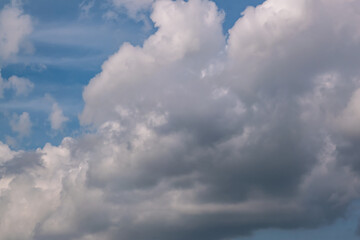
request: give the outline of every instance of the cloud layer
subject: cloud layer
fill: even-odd
[[[267,228],[313,228],[330,223],[342,216],[350,203],[359,198],[360,172],[359,156],[360,130],[360,75],[358,65],[360,54],[360,3],[355,0],[268,0],[257,8],[249,7],[225,37],[222,32],[223,15],[212,1],[202,0],[180,1],[160,0],[154,3],[151,18],[158,30],[140,46],[125,44],[103,64],[101,73],[93,78],[83,92],[85,107],[80,117],[81,124],[93,126],[95,132],[76,139],[65,138],[60,146],[48,145],[33,152],[13,151],[6,145],[0,144],[0,239],[14,239],[131,240],[176,240],[180,239],[215,240],[246,235],[255,230]]]

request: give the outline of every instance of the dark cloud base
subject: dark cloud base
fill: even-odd
[[[177,1],[164,0],[154,2],[151,18],[158,30],[141,47],[125,44],[103,64],[102,71],[92,79],[83,92],[85,107],[80,117],[81,124],[92,126],[95,132],[75,139],[66,137],[59,146],[46,145],[34,152],[12,151],[4,144],[0,144],[0,239],[15,239],[54,240],[60,239],[79,240],[178,240],[183,239],[210,240],[231,239],[252,234],[256,230],[274,228],[284,229],[315,228],[332,223],[344,215],[349,205],[359,199],[360,80],[358,66],[360,51],[360,32],[358,28],[360,5],[358,1],[326,0],[269,0],[255,8],[248,8],[230,31],[228,37],[224,36],[222,26],[224,16],[213,2],[205,0]]]

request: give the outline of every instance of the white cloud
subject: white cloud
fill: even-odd
[[[57,130],[61,129],[64,123],[69,120],[68,118],[64,116],[62,109],[59,107],[57,103],[53,103],[52,107],[52,111],[49,117],[50,122],[51,124],[51,128],[55,130]]]
[[[29,79],[16,76],[11,76],[6,82],[6,80],[2,78],[1,73],[0,74],[0,98],[3,98],[3,94],[6,89],[12,89],[15,91],[15,95],[18,96],[26,96],[33,90],[34,86],[34,85]]]
[[[360,1],[326,0],[305,1],[267,0],[263,5],[247,9],[232,29],[227,41],[222,32],[223,15],[212,2],[204,0],[180,1],[161,0],[154,3],[151,17],[158,29],[140,48],[126,43],[103,64],[101,73],[94,77],[84,91],[85,108],[80,118],[82,123],[92,125],[96,132],[75,139],[65,138],[59,146],[48,145],[34,152],[13,152],[6,146],[0,147],[7,157],[1,167],[0,190],[3,201],[0,205],[0,239],[100,239],[175,240],[180,239],[213,240],[233,238],[261,229],[276,228],[313,228],[330,223],[343,216],[348,206],[360,197],[359,137],[338,130],[337,113],[349,132],[355,132],[358,110],[357,106],[360,84],[360,42],[358,26]],[[65,117],[55,104],[54,111],[60,127]],[[20,123],[21,115],[14,123]]]
[[[24,38],[32,32],[32,24],[30,16],[23,14],[22,10],[18,8],[18,4],[14,1],[12,5],[6,5],[0,12],[0,59],[3,60],[8,58],[17,53]]]
[[[1,141],[0,144],[0,164],[4,164],[3,163],[8,161],[12,159],[14,156],[15,155],[13,151],[11,151],[11,149],[7,146],[9,145],[3,144]]]
[[[15,90],[15,94],[18,96],[22,95],[26,96],[34,87],[34,84],[29,80],[25,78],[14,76],[13,76],[8,79],[8,83],[9,87]]]
[[[182,76],[189,79],[181,82],[188,88],[194,88],[192,94],[202,94],[195,89],[205,83],[189,80],[198,77],[199,73],[192,69],[203,68],[217,56],[224,46],[225,38],[222,33],[223,14],[218,12],[216,6],[213,2],[195,0],[188,3],[180,1],[159,1],[154,4],[154,10],[151,17],[159,30],[145,41],[143,48],[135,47],[127,43],[122,46],[119,51],[108,59],[102,66],[103,71],[90,82],[83,94],[86,103],[84,111],[80,118],[83,123],[95,122],[99,124],[117,117],[116,109],[127,103],[135,105],[145,100],[154,105],[157,97],[165,97],[169,94],[164,92],[157,96],[153,93],[157,88],[174,87],[168,91],[176,91],[176,83]],[[147,89],[140,98],[134,93],[140,89]],[[179,71],[179,77],[174,76],[171,71]]]
[[[20,137],[29,136],[31,131],[32,124],[31,122],[29,113],[25,112],[24,112],[20,115],[14,114],[10,122],[11,130],[19,134]]]

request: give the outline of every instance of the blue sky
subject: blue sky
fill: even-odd
[[[103,11],[100,6],[92,8],[91,16],[81,17],[80,1],[65,1],[56,3],[48,1],[31,1],[23,3],[24,12],[32,16],[34,23],[34,30],[27,39],[32,46],[32,53],[20,53],[17,57],[2,68],[2,75],[5,79],[15,74],[30,79],[36,86],[30,95],[21,99],[14,99],[11,95],[1,100],[2,109],[6,112],[2,116],[2,133],[1,140],[5,142],[5,136],[17,137],[9,130],[8,119],[5,115],[15,112],[29,111],[34,122],[31,138],[19,139],[21,143],[18,148],[34,149],[43,146],[46,142],[59,143],[64,136],[76,134],[79,130],[77,116],[83,108],[82,93],[83,88],[95,74],[101,70],[101,65],[107,57],[115,52],[123,42],[128,41],[140,45],[144,38],[149,35],[149,31],[144,31],[142,23],[129,19],[124,15],[119,15],[121,19],[114,21],[107,21],[102,18]],[[45,95],[49,95],[64,108],[64,113],[71,119],[60,132],[51,132],[50,124],[47,120],[51,107],[51,102],[44,100]]]
[[[69,0],[61,1],[37,0],[12,1],[0,0],[0,10],[15,9],[31,19],[31,31],[23,36],[16,49],[8,56],[0,54],[1,88],[4,96],[0,100],[0,152],[5,160],[0,159],[0,180],[15,182],[6,197],[11,202],[13,192],[35,201],[38,195],[26,192],[14,179],[31,176],[34,190],[50,173],[64,185],[52,185],[46,190],[58,188],[68,199],[46,195],[50,206],[60,206],[49,210],[38,209],[24,226],[23,235],[16,235],[11,226],[3,231],[5,240],[30,236],[34,239],[109,240],[117,237],[145,239],[149,236],[163,240],[167,234],[200,240],[227,237],[246,240],[317,240],[358,239],[359,197],[357,189],[359,181],[359,145],[360,93],[359,74],[355,65],[360,46],[356,33],[358,14],[350,9],[360,9],[359,3],[342,4],[340,0],[333,0],[327,12],[322,10],[326,1],[316,0],[317,4],[303,5],[304,0],[297,0],[293,7],[282,0],[201,0],[177,1],[181,6],[167,0],[174,17],[161,12],[167,5],[156,2],[154,16],[157,26],[151,20],[151,0],[138,1],[140,6],[121,0],[98,1]],[[82,191],[99,212],[83,208],[75,189]],[[239,211],[247,203],[250,210],[240,217],[228,210]],[[181,42],[178,53],[172,38],[178,31]],[[6,154],[11,156],[20,173],[14,173]],[[124,215],[133,226],[110,212],[114,210]],[[162,205],[174,210],[174,215],[165,216]],[[168,231],[160,231],[163,221],[169,220]],[[35,168],[43,163],[50,169],[44,172]],[[81,217],[77,218],[67,211],[73,207]],[[200,46],[186,38],[186,33],[197,39]],[[131,159],[134,163],[115,163],[120,159]],[[343,22],[338,25],[330,23],[333,18]],[[191,21],[186,14],[194,14],[194,27]],[[78,229],[62,224],[68,220]],[[6,205],[4,210],[20,204],[13,200],[15,205]],[[214,2],[219,9],[214,11],[210,2]],[[244,166],[235,162],[243,157]],[[167,163],[163,158],[179,159]],[[138,226],[144,234],[132,230]],[[40,227],[29,224],[33,219]],[[2,188],[0,181],[0,212]],[[178,13],[184,23],[178,21]],[[130,208],[125,214],[122,208]],[[224,221],[212,220],[224,217]],[[154,224],[146,221],[153,218]]]

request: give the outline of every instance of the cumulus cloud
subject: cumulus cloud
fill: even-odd
[[[11,130],[19,134],[20,137],[29,136],[31,131],[32,124],[29,113],[25,112],[24,112],[20,115],[14,114],[11,120],[10,121]]]
[[[183,239],[210,240],[229,239],[248,234],[258,229],[277,228],[285,229],[302,228],[314,228],[330,223],[343,216],[349,204],[359,199],[360,179],[359,149],[360,139],[357,129],[358,107],[360,80],[358,64],[360,59],[359,2],[355,0],[293,0],[268,0],[258,7],[249,7],[230,31],[228,39],[222,34],[223,15],[212,1],[204,0],[175,1],[161,0],[154,3],[151,18],[158,30],[144,42],[142,47],[125,44],[103,64],[101,72],[90,81],[83,93],[85,106],[80,118],[82,124],[94,126],[95,132],[76,139],[66,137],[59,146],[48,145],[33,152],[14,152],[2,143],[0,149],[6,157],[1,160],[0,197],[0,239],[58,239],[85,240],[146,239],[173,240]]]
[[[34,84],[28,79],[20,77],[14,76],[13,76],[8,79],[8,83],[9,87],[15,90],[15,94],[18,96],[22,95],[26,96],[34,87]]]
[[[7,89],[11,89],[15,91],[15,95],[18,96],[26,96],[33,90],[34,86],[34,85],[29,79],[21,77],[16,76],[12,76],[7,80],[3,79],[0,71],[0,98],[3,98],[4,91]]]
[[[30,16],[23,13],[18,4],[17,1],[12,1],[12,3],[4,7],[0,12],[0,58],[0,64],[4,60],[10,57],[18,52],[21,44],[25,37],[32,32],[32,24]]]
[[[115,119],[128,109],[132,112],[140,102],[149,102],[142,107],[147,108],[157,104],[155,98],[171,98],[175,99],[182,94],[189,94],[188,99],[183,99],[184,107],[189,105],[185,101],[192,101],[190,97],[194,97],[206,104],[206,100],[202,96],[211,85],[204,81],[194,81],[199,77],[195,70],[197,68],[206,68],[208,63],[216,62],[218,55],[223,49],[225,42],[221,25],[224,16],[218,12],[214,2],[193,1],[188,3],[181,1],[159,1],[154,6],[154,10],[151,17],[159,30],[145,41],[143,48],[133,46],[127,43],[122,46],[117,54],[113,55],[102,65],[103,71],[89,83],[83,94],[86,103],[84,111],[80,119],[84,123],[92,123],[100,124],[105,121]],[[136,91],[142,91],[141,96]],[[165,91],[158,90],[172,88]],[[183,104],[176,100],[176,104]],[[191,104],[195,107],[200,104]],[[179,85],[179,81],[184,87]]]
[[[55,130],[57,130],[61,129],[64,123],[69,120],[68,118],[64,116],[62,109],[59,107],[57,103],[53,103],[52,107],[52,111],[49,117],[50,122],[51,124],[51,128]]]

